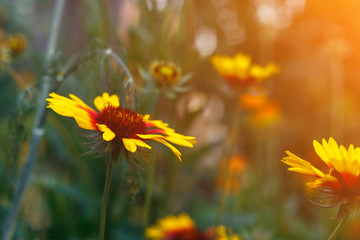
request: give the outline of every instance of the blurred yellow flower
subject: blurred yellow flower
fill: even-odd
[[[150,74],[139,67],[139,70],[141,77],[145,82],[146,86],[143,86],[144,90],[153,88],[155,87],[159,89],[169,98],[175,98],[177,93],[187,92],[190,88],[189,86],[185,86],[187,82],[191,79],[192,75],[188,73],[189,74],[182,75],[181,69],[172,62],[158,61],[154,61],[151,65],[149,70]]]
[[[159,61],[155,61],[151,64],[150,69],[152,76],[156,79],[159,84],[171,85],[172,84],[177,83],[181,76],[181,71],[174,63],[170,62]]]
[[[5,40],[5,44],[7,45],[11,57],[14,58],[20,55],[26,50],[27,46],[27,40],[25,36],[21,34],[15,34],[8,36]]]
[[[150,149],[152,148],[145,142],[152,140],[164,144],[181,160],[181,153],[172,144],[188,147],[192,147],[196,142],[194,137],[178,134],[165,123],[159,120],[150,120],[150,115],[142,115],[131,110],[120,106],[120,101],[118,95],[111,95],[104,93],[94,99],[94,105],[99,111],[99,113],[87,105],[80,99],[72,94],[69,94],[70,98],[63,97],[55,93],[51,93],[49,98],[47,98],[48,104],[48,108],[50,108],[60,115],[68,117],[73,117],[81,128],[98,131],[97,137],[101,142],[110,143],[113,147],[122,151],[134,153],[140,147]]]
[[[351,144],[347,150],[342,144],[340,147],[332,137],[327,142],[324,138],[321,145],[317,140],[313,141],[314,150],[323,162],[328,167],[328,172],[321,171],[319,168],[315,167],[309,162],[300,158],[288,151],[286,151],[287,157],[282,158],[282,162],[283,162],[291,166],[288,170],[313,176],[317,179],[313,181],[307,182],[306,185],[310,188],[318,191],[317,197],[320,198],[313,201],[318,205],[324,207],[333,207],[339,204],[345,207],[346,211],[351,212],[358,208],[360,197],[360,147],[353,148],[355,147]]]
[[[216,236],[215,240],[241,240],[241,238],[238,234],[234,234],[230,233],[230,235],[228,235],[227,230],[225,226],[220,226],[216,228]],[[231,228],[230,231],[231,233]]]
[[[211,232],[202,232],[196,228],[196,224],[187,214],[183,213],[177,216],[167,216],[162,219],[158,220],[156,224],[146,229],[145,233],[145,237],[149,239],[156,240],[173,240],[177,239],[182,240],[211,240]]]
[[[238,53],[233,57],[217,55],[213,56],[210,61],[217,72],[226,80],[229,85],[237,87],[247,87],[255,84],[260,82],[269,77],[279,72],[279,67],[272,63],[267,64],[266,66],[262,66],[252,63],[250,56],[240,53]]]

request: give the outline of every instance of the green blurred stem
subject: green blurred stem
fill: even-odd
[[[335,240],[336,238],[343,228],[344,225],[350,214],[350,213],[348,210],[346,214],[344,214],[344,215],[328,239],[329,240]]]
[[[8,73],[11,77],[21,89],[25,88],[26,87],[26,83],[23,78],[19,75],[11,65],[6,63],[3,63],[2,68],[4,71],[4,72]]]
[[[108,11],[107,6],[107,0],[97,0],[98,5],[100,13],[101,25],[100,30],[100,34],[102,38],[105,42],[108,42],[109,38],[109,27],[110,23]]]
[[[111,158],[108,162],[106,177],[104,188],[100,217],[99,237],[99,240],[103,240],[104,238],[105,232],[106,216],[107,204],[109,193],[111,181],[111,177],[113,165],[116,161],[119,155],[120,154],[112,154]]]
[[[146,189],[145,204],[144,214],[143,223],[146,229],[147,225],[148,227],[149,221],[150,210],[151,208],[152,196],[154,181],[155,174],[153,173],[155,172],[156,158],[154,157],[154,153],[152,153],[149,164],[148,175],[147,185]]]
[[[220,201],[218,207],[215,222],[215,226],[219,225],[221,221],[225,205],[227,194],[227,182],[229,181],[230,173],[230,165],[231,159],[234,154],[237,143],[238,137],[238,133],[240,125],[240,111],[239,107],[236,107],[234,115],[232,124],[230,130],[230,138],[229,140],[230,144],[228,145],[225,162],[225,173],[224,180],[222,188],[222,192],[220,197]]]
[[[149,223],[150,213],[152,202],[152,196],[155,177],[156,155],[155,151],[151,151],[151,154],[149,162],[148,171],[148,175],[146,191],[145,200],[145,206],[143,218],[143,223],[145,228],[147,227]],[[161,103],[160,105],[156,104],[157,108],[155,109],[154,118],[157,119],[162,119],[160,116],[162,113],[167,101],[166,100],[164,95],[161,91],[157,99],[157,103]]]
[[[29,152],[28,156],[15,190],[11,206],[8,212],[4,222],[1,240],[11,240],[15,225],[15,221],[23,200],[25,191],[28,185],[31,174],[36,160],[37,154],[44,132],[44,126],[46,115],[46,99],[51,89],[51,84],[52,80],[51,73],[51,63],[56,49],[58,36],[60,28],[60,24],[63,14],[65,4],[65,0],[57,0],[54,9],[54,13],[52,16],[52,21],[48,43],[45,59],[45,73],[42,78],[42,82],[41,89],[35,122],[32,133]]]

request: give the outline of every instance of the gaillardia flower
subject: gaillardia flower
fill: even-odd
[[[216,236],[215,240],[241,240],[241,237],[237,234],[235,234],[231,233],[231,229],[229,229],[230,233],[229,235],[227,229],[225,226],[220,226],[216,228]]]
[[[211,63],[215,69],[227,82],[231,86],[235,87],[242,88],[254,85],[275,74],[279,72],[279,68],[275,64],[271,63],[267,64],[266,66],[262,66],[252,63],[250,56],[245,55],[240,52],[233,57],[217,55],[213,56],[210,60]]]
[[[27,46],[27,40],[25,36],[21,34],[15,34],[8,36],[5,41],[10,53],[10,56],[14,58],[20,55],[26,50]]]
[[[152,240],[211,240],[213,235],[210,231],[208,232],[203,232],[196,228],[196,224],[194,222],[187,214],[183,213],[178,216],[168,216],[161,219],[153,226],[148,227],[145,233],[145,237]]]
[[[195,222],[185,213],[183,213],[177,216],[167,216],[159,220],[158,220],[156,224],[146,229],[145,233],[145,237],[152,240],[241,240],[240,236],[236,234],[227,234],[232,231],[230,228],[228,232],[225,226],[212,227],[204,231],[199,230],[196,226]]]
[[[174,63],[170,62],[159,61],[155,61],[151,64],[150,69],[151,73],[153,77],[157,80],[159,84],[163,84],[167,85],[177,83],[181,76],[181,71]]]
[[[118,95],[111,95],[104,93],[94,99],[94,104],[99,113],[87,105],[80,99],[71,93],[70,98],[64,97],[54,93],[50,93],[50,98],[47,98],[48,104],[48,108],[50,108],[60,115],[74,118],[79,126],[84,129],[93,130],[97,132],[96,137],[90,138],[105,144],[104,149],[109,149],[109,143],[112,150],[118,150],[126,154],[136,152],[138,147],[143,148],[151,149],[151,146],[146,143],[151,140],[164,144],[181,160],[181,153],[172,144],[188,147],[192,147],[196,142],[194,137],[178,134],[165,123],[159,120],[151,120],[149,115],[142,115],[124,107],[120,106],[120,101]]]
[[[155,87],[159,89],[169,98],[175,98],[176,94],[188,91],[189,87],[184,85],[191,79],[191,74],[187,74],[183,75],[181,69],[172,62],[158,61],[154,61],[150,66],[149,73],[141,69],[140,70],[141,77],[144,79],[151,88]]]
[[[351,144],[347,150],[343,145],[339,147],[333,138],[330,138],[328,142],[324,139],[322,140],[322,144],[315,140],[313,142],[314,150],[327,167],[328,171],[324,172],[307,161],[306,161],[287,151],[288,156],[282,159],[283,162],[291,166],[288,170],[313,176],[316,180],[305,183],[310,188],[316,190],[315,192],[318,199],[314,199],[316,204],[323,207],[333,207],[339,204],[342,204],[338,214],[343,214],[340,211],[352,212],[359,206],[360,200],[360,147],[355,148]]]

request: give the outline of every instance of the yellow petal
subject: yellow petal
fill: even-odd
[[[97,96],[94,100],[94,104],[96,108],[100,111],[102,111],[104,107],[105,107],[110,104],[111,105],[115,107],[116,107],[120,106],[120,102],[118,97],[117,95],[113,95],[109,96],[109,94],[105,92],[104,92],[102,96]]]
[[[179,159],[181,161],[182,161],[181,156],[181,155],[180,151],[170,144],[164,140],[160,138],[154,138],[156,139],[152,139],[163,144],[169,148]]]
[[[288,151],[284,151],[288,154],[288,157],[283,157],[281,161],[291,166],[288,170],[297,172],[321,177],[325,174],[310,164],[309,162],[302,159]]]
[[[144,147],[150,149],[151,149],[151,146],[150,146],[143,141],[139,139],[132,139],[132,140],[137,146]]]
[[[124,145],[127,150],[133,153],[137,150],[137,146],[135,142],[136,141],[132,141],[135,139],[123,138],[122,140]]]
[[[151,140],[152,139],[164,137],[162,135],[156,134],[136,134],[137,136],[143,139],[147,139]]]
[[[192,149],[193,145],[190,141],[187,141],[187,140],[172,136],[164,136],[166,137],[162,137],[166,140],[170,142],[181,146],[190,147],[191,147]]]
[[[114,136],[116,136],[114,132],[104,124],[96,124],[99,130],[99,131],[103,132],[103,139],[106,141],[110,141],[116,137]]]
[[[321,159],[323,161],[330,167],[331,167],[330,161],[323,147],[318,141],[314,140],[313,142],[313,146],[315,151],[317,154]]]

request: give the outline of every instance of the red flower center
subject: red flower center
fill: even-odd
[[[184,229],[171,232],[168,233],[167,236],[165,236],[164,240],[210,240],[210,236],[208,236],[204,233],[201,232],[196,229],[192,229]]]
[[[97,123],[104,124],[113,131],[116,135],[115,140],[119,140],[119,141],[123,138],[140,138],[135,135],[138,134],[146,134],[146,126],[144,121],[141,115],[129,109],[124,108],[120,106],[116,107],[110,105],[105,107],[102,111],[96,118]]]
[[[228,84],[235,87],[248,87],[254,85],[256,83],[256,79],[255,78],[250,76],[246,78],[243,79],[238,77],[239,76],[226,76],[225,78]]]

